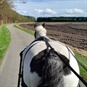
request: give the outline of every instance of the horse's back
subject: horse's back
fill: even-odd
[[[26,48],[26,52],[24,52],[24,58],[25,56],[24,61],[23,76],[24,81],[27,86],[30,87],[37,87],[41,79],[41,77],[35,72],[32,73],[31,70],[30,64],[34,56],[36,55],[47,48],[47,47],[44,41],[38,41],[36,42],[35,42],[31,45]],[[72,55],[72,53],[69,53],[69,51],[66,46],[62,43],[57,41],[49,41],[49,43],[55,50],[56,51],[59,53],[60,53],[65,56],[70,60],[70,64],[73,69],[78,73],[79,73],[79,68],[76,60]],[[65,83],[64,87],[76,87],[78,83],[79,80],[78,79],[72,72],[68,75],[64,76],[64,85]]]
[[[69,63],[72,68],[79,74],[79,67],[77,62],[75,58],[75,56],[72,50],[64,44],[58,41],[54,41],[50,42],[50,44],[57,52],[62,54],[63,55],[67,58],[69,59]],[[77,76],[72,72],[70,74],[66,75],[64,75],[64,87],[77,87],[77,86],[79,82],[79,80]]]

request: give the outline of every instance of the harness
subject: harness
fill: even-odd
[[[66,62],[66,61],[62,58],[61,57],[58,52],[55,51],[55,49],[49,44],[49,39],[43,36],[33,41],[30,45],[32,45],[32,46],[27,49],[26,53],[25,53],[24,58],[25,58],[26,55],[26,56],[29,50],[30,50],[35,44],[32,43],[36,42],[36,41],[44,41],[46,43],[47,49],[46,49],[47,54],[49,52],[49,48],[51,48],[57,55],[65,65],[65,67],[67,66],[81,81],[87,87],[87,82],[70,66],[69,63]],[[20,87],[20,82],[22,82],[23,79],[23,63],[24,61],[23,61],[24,59],[22,58],[22,54],[25,51],[26,48],[20,54],[21,57],[20,57],[19,75],[18,75],[18,84],[17,84],[17,87]],[[71,52],[71,50],[66,46],[67,49],[68,49],[69,52],[69,58],[70,58],[70,53],[74,56],[75,59],[75,55]],[[85,66],[78,61],[76,58],[77,62],[87,71],[87,69],[85,68]],[[33,44],[33,45],[32,44]],[[79,87],[80,87],[80,86]]]

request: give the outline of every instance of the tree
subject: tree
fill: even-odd
[[[32,19],[35,19],[32,17],[25,17],[21,15],[13,10],[11,9],[14,8],[13,2],[16,0],[0,0],[0,24],[7,23],[21,22],[24,21],[33,21],[31,20],[36,21]]]
[[[7,16],[12,6],[12,4],[11,6],[12,0],[0,0],[0,20],[3,21],[4,24],[4,22],[7,23]]]

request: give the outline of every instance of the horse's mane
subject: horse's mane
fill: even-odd
[[[40,83],[38,87],[63,87],[63,64],[61,60],[60,61],[60,57],[59,59],[58,56],[53,52],[55,51],[51,50],[50,51],[46,57],[45,60],[45,64],[42,71],[42,77]]]

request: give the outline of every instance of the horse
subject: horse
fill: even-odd
[[[59,41],[57,41],[50,39],[47,35],[47,31],[45,27],[45,24],[36,24],[34,25],[35,31],[34,35],[35,39],[29,46],[27,46],[21,54],[21,56],[23,59],[22,65],[23,69],[23,76],[22,83],[22,87],[77,87],[79,82],[79,80],[75,74],[62,62],[60,58],[64,59],[67,63],[68,64],[79,74],[79,67],[77,62],[74,56],[73,57],[74,53],[69,47],[68,47],[63,43]],[[58,52],[58,56],[57,54]]]

